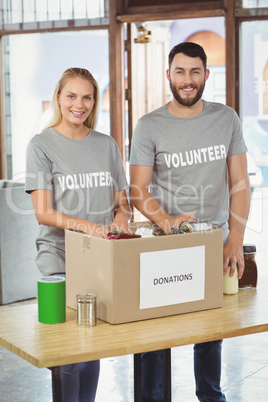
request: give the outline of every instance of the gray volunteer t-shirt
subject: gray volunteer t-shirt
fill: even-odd
[[[203,101],[204,109],[201,114],[192,118],[179,118],[170,114],[167,104],[139,119],[133,135],[130,161],[130,165],[154,166],[151,184],[150,192],[167,212],[174,217],[187,212],[194,212],[197,219],[209,221],[225,230],[224,239],[228,236],[227,224],[229,203],[227,157],[246,152],[247,148],[243,139],[240,121],[237,115],[233,109],[222,104]]]
[[[54,129],[50,128],[40,134],[35,135],[30,142],[27,149],[27,171],[25,189],[28,193],[34,190],[46,189],[52,191],[52,202],[53,208],[69,216],[87,220],[99,224],[110,224],[113,220],[113,214],[114,192],[122,190],[128,187],[121,158],[116,142],[110,136],[91,130],[88,136],[81,140],[73,140],[64,136]],[[64,231],[40,224],[40,232],[36,242],[38,252],[36,260],[37,266],[43,274],[48,275],[56,273],[65,272],[65,250]]]

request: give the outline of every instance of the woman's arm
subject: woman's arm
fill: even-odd
[[[51,190],[35,190],[31,192],[32,203],[34,211],[37,219],[39,223],[45,225],[54,227],[60,229],[67,229],[80,232],[97,237],[106,238],[108,231],[109,233],[109,229],[86,220],[72,217],[64,214],[52,208],[51,197]]]

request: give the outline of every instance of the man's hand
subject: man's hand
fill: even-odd
[[[243,240],[241,243],[241,240],[230,234],[225,245],[224,244],[223,253],[223,273],[225,274],[227,270],[229,264],[231,264],[230,272],[230,276],[233,276],[238,266],[238,279],[241,279],[242,276],[244,271],[244,267],[243,244]]]
[[[180,215],[175,218],[173,218],[170,216],[167,217],[160,226],[165,232],[166,234],[170,233],[172,227],[178,229],[181,223],[187,221],[187,222],[196,220],[195,219],[195,217],[194,213],[186,213],[181,215]]]

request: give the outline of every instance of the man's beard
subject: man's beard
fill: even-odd
[[[170,88],[173,95],[177,102],[184,106],[191,106],[195,104],[202,96],[205,86],[205,80],[203,84],[200,85],[200,86],[194,98],[182,98],[179,94],[179,92],[176,87],[170,80]],[[196,85],[191,86],[194,88],[198,88]],[[180,88],[181,89],[184,87]]]

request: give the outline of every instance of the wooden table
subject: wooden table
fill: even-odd
[[[108,357],[131,354],[139,354],[143,352],[170,348],[180,346],[268,331],[268,278],[266,277],[260,280],[257,289],[242,289],[236,295],[224,296],[224,307],[216,309],[124,324],[112,325],[98,320],[97,326],[87,328],[76,325],[76,311],[67,308],[67,320],[64,324],[50,325],[42,324],[38,322],[37,304],[30,304],[14,306],[0,306],[0,344],[12,352],[39,368],[52,368],[53,398],[54,402],[62,399],[56,390],[60,388],[59,366],[67,364],[99,359]]]

